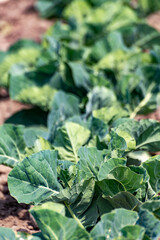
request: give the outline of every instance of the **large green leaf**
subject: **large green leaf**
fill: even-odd
[[[133,226],[132,225],[124,227],[121,231],[122,235],[122,237],[117,239],[117,237],[115,240],[121,239],[122,240],[142,240],[142,239],[144,240],[144,236],[145,230],[143,227],[136,225]]]
[[[126,190],[133,193],[135,191],[139,189],[137,188],[140,188],[144,182],[144,176],[143,174],[139,174],[131,170],[130,168],[122,166],[120,166],[115,168],[114,168],[107,177],[107,179],[114,179],[118,180],[121,184],[123,184]]]
[[[94,179],[90,179],[90,180],[85,182],[83,189],[79,195],[75,202],[70,205],[71,208],[74,213],[82,223],[85,227],[95,226],[97,219],[99,215],[98,212],[97,205],[96,201],[94,201],[95,186],[95,182]]]
[[[34,141],[34,145],[30,145],[32,146],[30,148],[26,148],[26,156],[29,156],[35,153],[45,150],[53,150],[53,148],[51,144],[45,139],[41,137],[39,137]]]
[[[114,238],[122,236],[122,234],[121,232],[124,227],[132,225],[135,225],[137,220],[138,220],[138,214],[135,212],[124,209],[116,209],[110,213],[104,214],[102,217],[100,222],[95,226],[91,232],[92,237],[96,239],[96,237],[102,237],[106,236],[110,239],[114,239]]]
[[[59,204],[50,203],[46,203],[43,205],[35,207],[32,209],[30,211],[34,217],[38,225],[41,230],[43,235],[46,240],[57,240],[61,239],[68,240],[80,239],[85,240],[89,239],[89,234],[79,225],[79,221],[77,222],[73,219],[65,217],[63,213],[62,215],[61,213],[63,206]]]
[[[85,182],[84,186],[83,191],[79,196],[77,200],[76,198],[76,202],[72,203],[71,206],[72,210],[77,213],[75,214],[78,215],[76,214],[80,215],[82,214],[86,211],[90,204],[92,200],[94,192],[95,183],[94,179],[92,179],[90,180]]]
[[[55,137],[56,131],[57,128],[62,125],[65,120],[73,116],[78,115],[79,115],[79,101],[77,97],[73,95],[69,94],[65,94],[67,93],[60,91],[55,94],[53,101],[52,109],[50,113],[49,114],[48,119],[49,135],[49,139],[52,143],[53,142]]]
[[[41,240],[41,238],[36,236],[30,235],[26,233],[20,232],[15,233],[12,229],[8,228],[0,227],[0,240],[23,240],[21,239],[26,240]]]
[[[160,8],[160,2],[157,0],[150,1],[148,0],[140,0],[139,3],[139,5],[143,13],[147,14],[153,12],[158,11]]]
[[[57,163],[57,152],[55,151],[46,150],[34,154],[26,158],[11,171],[8,177],[8,182],[9,188],[11,195],[15,197],[20,203],[33,203],[37,204],[46,199],[50,197],[59,193],[61,186],[58,182],[57,177],[57,169],[56,171]]]
[[[36,7],[40,13],[42,17],[48,18],[60,16],[64,8],[70,1],[68,0],[57,0],[53,2],[54,1],[48,0],[38,0],[36,4]]]
[[[81,217],[80,219],[83,225],[87,228],[89,228],[95,226],[96,222],[97,223],[99,216],[99,214],[97,206],[97,200],[95,199],[93,199],[90,205]]]
[[[160,129],[160,123],[154,120],[142,120],[138,122],[138,121],[131,119],[127,119],[125,120],[118,120],[116,124],[115,122],[117,132],[122,131],[129,133],[136,141],[136,149],[140,149],[147,150],[153,152],[159,151],[160,149],[159,145],[160,141],[160,133],[159,135]]]
[[[140,123],[138,138],[136,142],[137,142],[137,149],[145,149],[151,151],[159,151],[160,149],[159,145],[160,139],[159,130],[160,132],[160,123],[153,120],[142,120]],[[140,130],[140,126],[141,128],[143,130]]]
[[[118,102],[116,102],[110,107],[104,107],[97,110],[95,110],[93,111],[93,115],[94,117],[99,119],[105,122],[105,123],[109,123],[121,117],[127,117],[128,115],[127,111],[124,110]]]
[[[116,158],[123,157],[124,153],[127,149],[127,144],[124,138],[120,136],[114,131],[113,130],[110,132],[110,136],[111,138],[108,146],[110,151],[111,151],[111,157]]]
[[[95,136],[95,135],[99,137],[100,141],[103,141],[108,133],[109,129],[109,128],[108,124],[106,124],[102,121],[98,119],[93,117],[91,123],[91,127],[92,135]]]
[[[108,159],[105,163],[101,164],[100,169],[97,176],[99,181],[104,180],[102,179],[106,179],[107,175],[115,168],[119,166],[125,166],[126,164],[126,160],[122,158],[110,158],[112,159]]]
[[[136,142],[133,136],[126,131],[125,130],[117,129],[116,128],[116,132],[119,137],[120,139],[120,137],[125,140],[127,146],[126,151],[135,150],[136,148]]]
[[[47,111],[51,108],[53,97],[56,91],[57,90],[52,89],[50,86],[46,85],[42,87],[32,86],[34,87],[26,87],[24,86],[16,96],[17,97],[12,97],[12,93],[10,92],[11,98],[17,101],[19,101],[23,103],[30,104],[34,105],[39,107],[45,111]],[[13,86],[18,85],[14,82],[11,86],[10,91],[11,89],[12,88],[13,92]]]
[[[156,156],[154,157],[153,157],[148,160],[144,163],[143,162],[143,167],[146,168],[147,171],[150,177],[149,181],[151,186],[153,190],[157,193],[160,191],[160,156]]]
[[[149,200],[151,201],[147,201],[141,205],[141,209],[145,209],[153,213],[155,217],[158,217],[156,218],[160,219],[160,201],[158,200]]]
[[[118,181],[114,179],[107,179],[97,182],[97,184],[100,189],[103,195],[104,194],[106,196],[110,196],[112,197],[118,193],[126,190],[125,187],[126,186],[122,186],[124,185]]]
[[[98,207],[100,214],[101,215],[102,215],[111,211],[117,208],[122,208],[130,210],[134,210],[139,208],[140,203],[135,196],[128,192],[126,192],[122,191],[124,192],[119,192],[119,193],[112,197],[104,197],[106,196],[100,197],[98,199]]]
[[[160,222],[154,215],[154,214],[147,210],[142,208],[142,209],[139,213],[139,218],[138,223],[139,225],[144,227],[146,231],[145,230],[145,234],[149,237],[151,238],[149,239],[158,239],[160,236]]]
[[[24,158],[25,150],[26,145],[24,139],[24,127],[22,126],[16,126],[8,124],[1,126],[0,127],[0,164],[3,164],[8,166],[13,167]]]
[[[90,131],[87,129],[78,124],[70,122],[66,122],[64,126],[58,129],[57,132],[54,143],[54,148],[59,151],[59,155],[62,160],[66,160],[70,161],[75,162],[77,163],[79,159],[78,156],[78,149],[82,146],[86,144],[89,139],[90,135]]]
[[[10,86],[9,90],[10,96],[13,99],[27,104],[31,104],[37,106],[46,111],[50,109],[51,107],[54,95],[57,91],[49,85],[49,80],[50,78],[46,75],[34,69],[32,69],[23,64],[17,64],[12,67],[10,71]]]
[[[79,149],[78,154],[80,158],[78,165],[79,171],[79,175],[81,179],[88,179],[93,178],[97,181],[100,181],[107,178],[107,175],[115,168],[119,166],[124,166],[126,165],[126,161],[125,159],[117,158],[113,158],[106,160],[104,160],[104,158],[105,152],[101,151],[99,151],[95,148],[88,148],[84,147]]]
[[[109,20],[109,24],[107,26],[107,30],[112,31],[119,29],[134,23],[137,22],[138,19],[136,14],[132,9],[127,6],[123,5],[121,1],[117,1],[117,8],[118,8],[122,10],[117,10],[117,12],[113,17],[112,21],[110,22]],[[111,3],[114,4],[116,3]]]
[[[24,139],[27,147],[33,147],[35,142],[39,137],[44,137],[42,138],[46,139],[48,135],[48,129],[44,127],[36,126],[38,127],[29,127],[24,129]]]
[[[74,83],[76,87],[80,88],[84,87],[83,88],[89,91],[90,87],[91,84],[89,75],[83,65],[82,65],[78,63],[73,62],[69,62],[68,65],[71,71]]]
[[[21,40],[12,46],[8,52],[6,54],[3,60],[0,65],[0,85],[3,86],[8,87],[9,85],[9,72],[11,67],[15,64],[19,63],[24,62],[28,64],[33,64],[35,63],[37,58],[40,54],[40,50],[39,45],[34,42],[30,41],[26,41],[26,42]]]
[[[91,178],[96,178],[94,179],[98,180],[98,174],[100,167],[103,163],[104,161],[103,156],[103,152],[101,151],[99,151],[95,148],[88,148],[84,147],[79,149],[78,154],[80,158],[78,165],[79,171],[79,172],[81,179],[83,179],[87,180]]]
[[[86,114],[88,115],[94,110],[99,109],[105,107],[109,107],[116,102],[116,97],[113,91],[110,89],[103,87],[98,87],[98,86],[93,89],[93,90],[89,92],[88,97],[89,100],[86,106]]]
[[[64,17],[68,19],[74,19],[78,24],[79,22],[79,24],[83,22],[84,18],[86,18],[86,16],[90,11],[91,10],[90,6],[87,1],[82,0],[79,0],[75,1],[71,1],[71,2],[66,8],[64,12]]]
[[[143,48],[141,49],[148,48],[153,48],[156,44],[157,46],[160,36],[159,32],[153,27],[150,25],[148,25],[146,21],[140,21],[128,26],[126,26],[127,34],[124,34],[124,39],[125,43],[129,46],[135,46]],[[143,55],[147,57],[142,61],[146,60],[149,55],[145,53],[145,54]],[[145,0],[143,1],[147,1],[149,0]],[[132,35],[132,39],[131,37]],[[124,31],[125,33],[125,30]]]
[[[14,233],[12,229],[8,228],[2,228],[1,226],[0,231],[0,240],[16,240],[15,234]]]

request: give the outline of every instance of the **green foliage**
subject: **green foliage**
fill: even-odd
[[[25,149],[26,145],[24,139],[24,130],[23,126],[16,126],[8,125],[4,125],[0,127],[0,163],[6,165],[10,166],[14,166],[20,161],[24,158]]]
[[[29,40],[16,43],[5,53],[0,53],[0,85],[8,88],[11,99],[35,106],[30,110],[25,110],[16,114],[6,121],[10,123],[0,127],[0,163],[13,168],[8,177],[8,184],[11,195],[20,203],[35,205],[30,211],[40,228],[40,232],[31,236],[26,234],[16,233],[9,229],[0,228],[0,239],[28,239],[55,240],[64,239],[103,240],[107,239],[120,240],[150,240],[160,238],[160,173],[160,156],[151,157],[151,153],[160,151],[160,123],[154,120],[142,120],[137,122],[134,118],[139,114],[147,114],[157,109],[160,103],[160,67],[160,50],[159,45],[160,33],[148,25],[145,20],[140,18],[143,7],[147,13],[149,5],[145,5],[140,1],[136,12],[131,6],[129,0],[75,0],[71,1],[53,0],[39,0],[36,5],[43,17],[61,17],[64,21],[57,21],[47,32],[43,37],[41,46]],[[158,1],[154,7],[158,9]]]
[[[2,59],[3,61],[0,60],[0,85],[6,87],[8,87],[9,82],[9,71],[12,66],[12,65],[22,62],[26,63],[30,65],[34,64],[36,61],[36,60],[40,53],[40,49],[39,45],[33,42],[28,40],[29,41],[20,41],[13,45],[8,51],[3,59]]]
[[[139,3],[139,5],[142,11],[147,14],[150,13],[158,11],[160,8],[160,2],[157,0],[152,1],[146,0],[140,0]]]
[[[58,129],[57,132],[54,142],[54,148],[59,151],[59,153],[60,159],[65,160],[67,160],[78,163],[78,149],[85,144],[88,140],[90,136],[90,131],[82,126],[79,125],[75,123],[69,122],[67,122],[64,126]]]
[[[9,188],[14,190],[13,191],[13,195],[17,194],[17,198],[19,202],[24,202],[24,199],[26,199],[25,194],[27,197],[27,203],[28,203],[32,202],[37,204],[38,203],[51,196],[52,195],[57,194],[60,188],[60,184],[58,183],[57,176],[56,165],[57,167],[57,152],[53,151],[44,151],[37,153],[36,154],[24,159],[23,163],[22,164],[17,166],[17,170],[15,167],[13,170],[8,179],[8,182],[10,186]],[[18,192],[16,191],[17,186],[19,186],[18,188]],[[31,172],[33,172],[34,173],[33,178]],[[23,182],[20,184],[21,180]]]
[[[1,227],[0,230],[0,239],[3,240],[23,240],[21,239],[26,240],[43,240],[43,239],[37,236],[32,235],[32,236],[28,234],[22,232],[18,232],[16,233],[12,230],[8,228],[5,228]]]

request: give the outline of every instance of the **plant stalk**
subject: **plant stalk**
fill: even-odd
[[[76,216],[73,212],[71,208],[70,209],[70,205],[65,202],[64,203],[72,217],[75,219],[79,226],[80,227],[84,230],[86,231],[86,230],[82,223],[81,222]]]
[[[134,119],[139,111],[144,107],[151,98],[152,96],[152,91],[155,86],[155,84],[151,84],[149,88],[149,90],[145,97],[134,110],[131,114],[130,117],[132,119]]]

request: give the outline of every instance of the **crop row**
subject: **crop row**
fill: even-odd
[[[150,119],[138,121],[134,119],[139,113],[144,115],[156,110],[160,103],[160,45],[160,33],[148,25],[146,20],[142,18],[141,10],[134,10],[128,1],[104,1],[85,0],[63,1],[59,0],[52,10],[52,15],[57,16],[57,11],[61,9],[59,13],[61,17],[45,34],[40,45],[30,40],[22,40],[11,46],[7,52],[0,52],[0,86],[7,88],[12,99],[28,104],[32,104],[33,108],[19,112],[8,119],[4,125],[0,127],[0,163],[13,168],[8,177],[8,184],[11,195],[20,203],[35,205],[30,211],[42,232],[31,236],[20,233],[15,233],[10,229],[0,228],[0,239],[67,240],[103,240],[107,239],[120,240],[157,240],[160,236],[160,183],[160,155],[151,156],[156,152],[160,151],[160,123]],[[45,2],[39,0],[39,4]]]

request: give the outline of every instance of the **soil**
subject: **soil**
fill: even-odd
[[[159,31],[160,31],[160,11],[157,12],[152,14],[148,17],[148,22],[151,26],[155,28]]]
[[[52,25],[52,21],[41,19],[40,18],[35,10],[34,6],[35,0],[0,0],[0,50],[5,50],[12,44],[18,40],[24,38],[30,38],[38,42],[40,41],[42,35],[46,30],[48,27]]]
[[[146,119],[153,119],[159,121],[160,121],[160,106],[156,111],[147,115],[137,115],[136,118],[137,120]]]
[[[0,50],[5,50],[12,44],[18,40],[24,38],[30,38],[38,42],[40,41],[42,35],[49,26],[51,26],[52,22],[48,20],[40,19],[34,8],[35,0],[0,0]],[[7,182],[7,178],[11,168],[0,165],[0,226],[12,228],[13,230],[31,233],[37,232],[38,230],[31,219],[28,211],[30,206],[23,204],[18,204],[16,200],[10,196],[8,189]],[[11,100],[10,101],[8,93],[4,89],[0,89],[0,125],[4,123],[6,119],[10,117],[14,113],[23,109],[31,107]],[[160,12],[158,12],[149,16],[148,21],[150,25],[160,30]],[[137,116],[137,119],[151,118],[160,121],[160,108],[155,112],[146,116]]]

